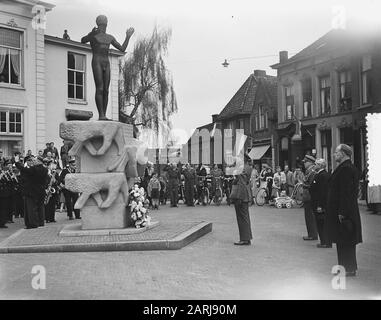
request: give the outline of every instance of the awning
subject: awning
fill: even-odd
[[[270,147],[270,145],[265,145],[261,146],[253,147],[249,153],[249,157],[253,160],[260,160],[264,155]]]

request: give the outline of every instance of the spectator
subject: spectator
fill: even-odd
[[[317,229],[320,240],[320,244],[316,244],[318,248],[331,248],[332,244],[326,239],[324,232],[324,228],[326,217],[327,202],[328,190],[328,181],[330,176],[326,169],[326,161],[323,159],[317,159],[315,167],[316,174],[312,185],[310,190],[311,194],[311,199],[312,210],[314,214],[316,221]]]
[[[42,157],[44,158],[46,157],[48,152],[52,152],[51,146],[50,143],[46,143],[46,147],[43,151]]]
[[[303,197],[305,220],[308,235],[303,237],[303,240],[318,240],[317,228],[315,218],[312,211],[311,196],[310,189],[315,177],[315,173],[314,168],[316,159],[314,157],[307,154],[303,160],[306,172],[303,183]]]
[[[50,149],[52,153],[53,154],[56,156],[52,157],[58,161],[59,159],[59,154],[57,149],[54,145],[54,142],[51,142],[50,145]]]
[[[286,194],[289,196],[291,196],[295,184],[293,172],[289,170],[289,166],[287,165],[285,165],[284,169],[284,173],[286,177],[286,187],[285,185],[286,190]]]
[[[361,222],[357,198],[358,192],[359,174],[355,166],[351,163],[352,149],[348,145],[340,144],[336,149],[334,155],[335,160],[339,165],[332,174],[328,184],[327,214],[326,225],[327,239],[336,244],[337,250],[338,264],[344,267],[346,272],[346,276],[356,276],[357,270],[356,245],[362,242],[362,233]]]
[[[152,208],[157,210],[159,209],[159,205],[160,191],[161,187],[160,182],[158,178],[157,173],[153,173],[149,183],[148,186],[147,191],[148,195],[151,199],[152,203]]]

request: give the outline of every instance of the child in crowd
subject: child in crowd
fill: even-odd
[[[159,202],[161,186],[157,173],[154,173],[148,184],[147,193],[152,202],[152,205],[153,209],[159,209]]]

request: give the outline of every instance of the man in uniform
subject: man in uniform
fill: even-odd
[[[186,168],[184,172],[185,180],[185,193],[186,205],[189,206],[194,206],[194,192],[197,180],[195,169],[188,163],[187,162],[186,167]]]
[[[0,228],[7,228],[6,223],[8,222],[9,204],[10,189],[9,188],[9,182],[6,175],[6,171],[0,168]]]
[[[324,231],[324,227],[326,216],[327,201],[328,191],[328,181],[330,176],[326,169],[326,161],[323,159],[317,159],[315,167],[316,174],[312,185],[310,190],[312,199],[311,203],[313,212],[315,216],[317,228],[320,240],[320,244],[316,244],[318,248],[331,248],[332,244],[327,240]]]
[[[178,204],[178,191],[180,179],[180,172],[176,165],[177,164],[172,163],[168,169],[168,185],[170,194],[171,206],[172,207],[178,207],[177,202]]]
[[[305,169],[305,174],[303,182],[303,197],[305,220],[308,235],[303,237],[303,240],[317,240],[318,238],[317,228],[315,218],[313,214],[311,200],[310,188],[313,183],[316,174],[314,170],[315,163],[316,159],[310,155],[306,155],[303,160],[304,165]]]
[[[80,210],[78,209],[74,209],[74,206],[78,198],[78,194],[70,191],[70,190],[65,189],[65,178],[67,174],[75,173],[75,161],[76,160],[73,159],[69,160],[69,166],[63,169],[59,178],[59,182],[60,186],[61,187],[65,198],[65,202],[67,210],[67,213],[69,220],[73,220],[73,212],[74,210],[75,218],[77,219],[81,219],[80,214]]]

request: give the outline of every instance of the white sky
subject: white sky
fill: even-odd
[[[355,18],[371,25],[376,23],[379,19],[378,15],[381,11],[381,1],[373,0],[351,1],[342,1],[322,0],[318,1],[302,0],[260,0],[139,0],[45,0],[56,5],[52,12],[48,13],[46,34],[62,37],[63,30],[67,28],[71,39],[79,41],[81,37],[89,32],[95,24],[96,15],[103,14],[108,16],[108,32],[116,37],[119,42],[123,42],[126,29],[131,26],[136,29],[127,51],[131,51],[135,40],[140,37],[149,35],[155,25],[172,28],[172,39],[167,64],[173,75],[179,110],[172,120],[174,128],[183,129],[190,133],[195,127],[211,122],[211,115],[220,112],[254,69],[263,69],[272,75],[277,75],[269,66],[278,62],[278,52],[285,49],[291,53],[296,53],[323,35],[331,29],[334,15],[333,11],[335,6],[345,7],[347,19]],[[229,68],[222,68],[223,59],[265,56],[272,55],[272,57],[231,61]]]

